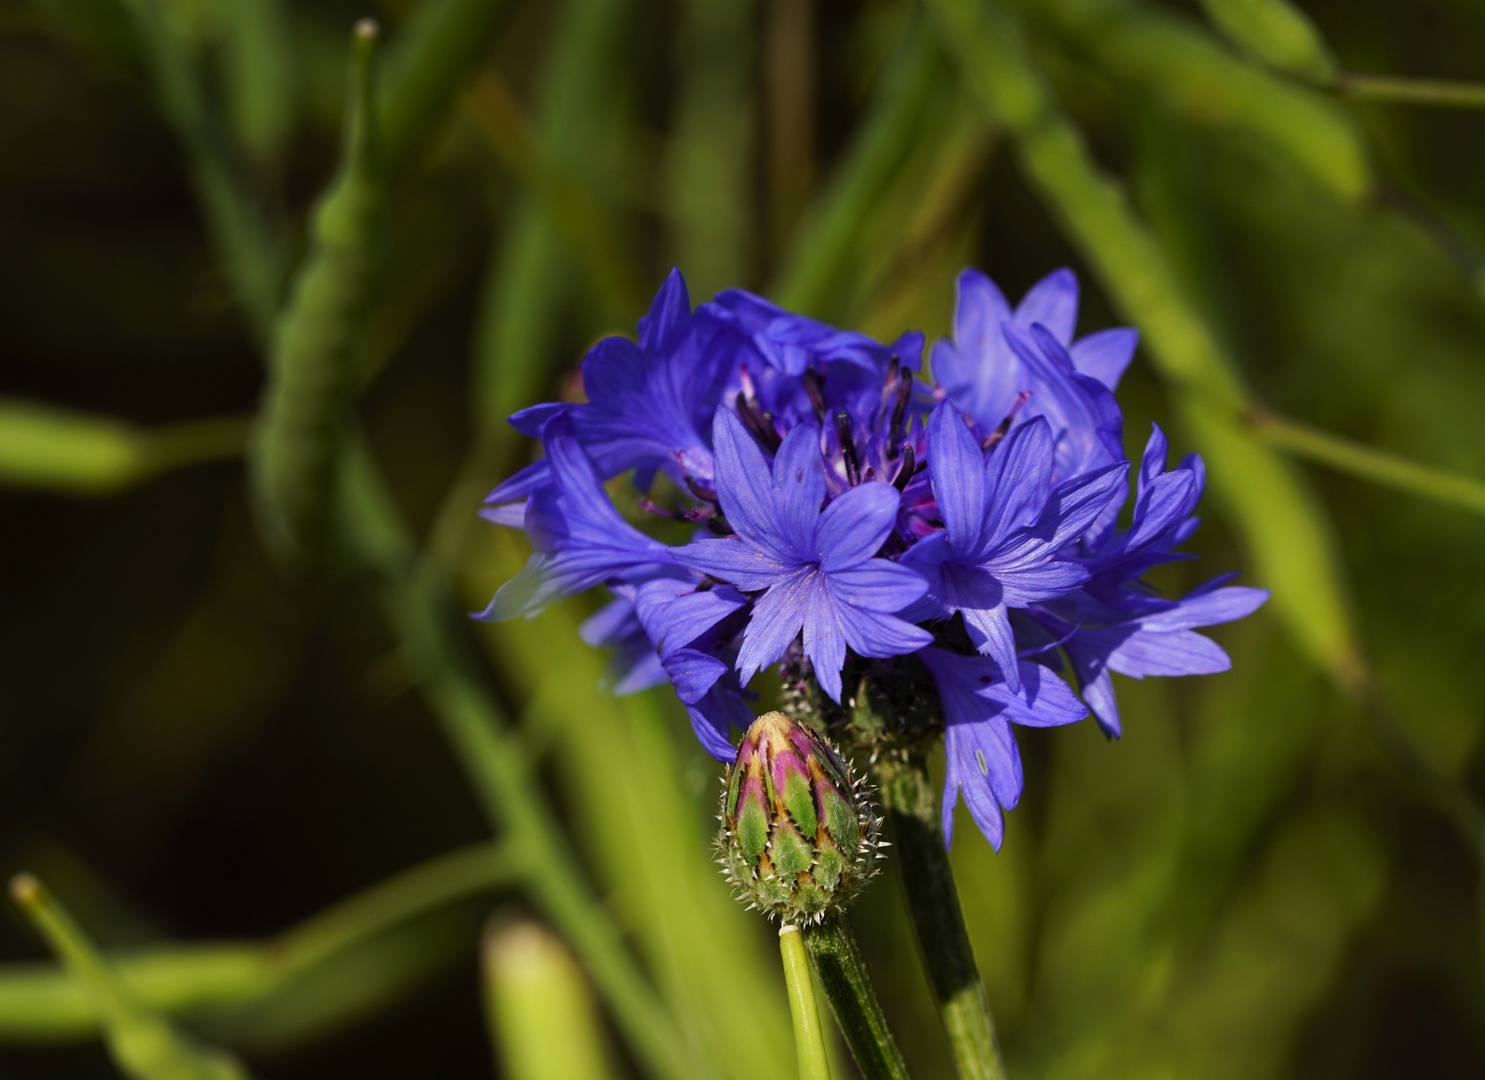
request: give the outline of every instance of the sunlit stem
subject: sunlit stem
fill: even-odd
[[[973,956],[939,822],[939,815],[925,757],[918,753],[905,759],[883,756],[874,766],[887,826],[922,959],[963,1080],[1005,1080],[1005,1072],[985,991]]]
[[[822,989],[863,1080],[908,1080],[907,1068],[886,1023],[852,934],[843,916],[836,915],[819,924],[805,928],[803,937]]]
[[[816,1003],[808,956],[798,927],[786,924],[780,927],[779,939],[798,1058],[799,1080],[830,1080],[831,1075],[826,1050],[823,1028]]]

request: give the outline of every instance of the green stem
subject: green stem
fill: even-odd
[[[870,110],[843,161],[820,199],[810,208],[797,232],[770,294],[788,308],[819,316],[850,257],[851,245],[860,230],[864,214],[890,180],[893,171],[907,153],[918,127],[941,58],[930,34],[916,22],[881,76]]]
[[[1005,1080],[1005,1072],[985,991],[973,956],[940,827],[939,816],[925,758],[918,754],[905,761],[881,757],[874,768],[910,914],[930,983],[953,1048],[960,1076],[966,1080]]]
[[[854,939],[843,916],[838,915],[822,923],[805,929],[803,937],[827,1000],[864,1080],[908,1080],[907,1068],[890,1032],[871,985]]]
[[[473,659],[453,632],[445,579],[435,560],[412,563],[412,542],[363,444],[352,442],[338,490],[344,501],[338,511],[349,535],[358,539],[362,560],[382,578],[382,605],[401,647],[403,657],[494,827],[508,838],[519,858],[528,858],[526,884],[530,894],[580,955],[638,1056],[653,1074],[672,1080],[692,1080],[699,1072],[668,1012],[631,958],[617,926],[584,882],[575,853],[559,829],[538,784],[535,766],[524,743],[506,729],[501,709],[475,673]]]
[[[794,1031],[800,1080],[831,1080],[823,1029],[815,1000],[813,983],[805,947],[798,927],[784,924],[779,931],[779,941]]]
[[[278,936],[262,942],[163,945],[146,950],[109,954],[107,961],[142,1007],[161,1013],[208,1012],[223,1022],[270,1002],[308,974],[329,981],[340,964],[347,970],[357,964],[357,951],[458,900],[516,882],[525,870],[508,843],[481,843],[442,855],[409,869],[342,902]],[[57,1042],[97,1032],[103,1016],[81,982],[68,971],[42,965],[16,964],[0,967],[0,1042]]]
[[[33,876],[24,873],[11,880],[11,898],[42,935],[69,972],[84,986],[99,1012],[109,1053],[121,1073],[133,1080],[250,1080],[248,1072],[233,1055],[202,1043],[176,1030],[169,1021],[139,1004],[119,976],[102,957],[72,917]]]
[[[1403,78],[1362,74],[1346,72],[1339,75],[1332,87],[1340,96],[1366,102],[1427,106],[1444,108],[1485,109],[1485,85],[1444,80]]]
[[[1370,447],[1265,411],[1254,410],[1249,413],[1249,426],[1262,440],[1277,448],[1379,484],[1453,505],[1478,513],[1485,513],[1485,482],[1423,466],[1397,455]]]

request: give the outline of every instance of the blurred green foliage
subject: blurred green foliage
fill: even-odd
[[[1232,566],[1276,594],[1259,616],[1219,633],[1235,668],[1209,679],[1121,684],[1127,735],[1111,746],[1090,726],[1022,734],[1028,789],[998,856],[962,821],[953,858],[971,934],[1014,1077],[1476,1076],[1485,1073],[1485,955],[1481,942],[1485,714],[1471,673],[1485,638],[1485,468],[1484,115],[1426,108],[1480,102],[1479,89],[1406,80],[1484,80],[1485,11],[1459,0],[1394,3],[1084,0],[830,0],[379,0],[0,0],[0,478],[7,527],[0,657],[0,870],[35,870],[72,914],[21,889],[63,966],[19,916],[0,927],[0,1077],[105,1076],[138,1076],[241,1075],[228,1046],[260,1077],[488,1074],[487,1023],[511,1075],[546,1075],[538,1021],[568,1032],[588,1074],[738,1078],[786,1075],[794,1055],[772,933],[733,903],[708,859],[716,777],[667,691],[615,699],[601,688],[604,658],[577,641],[580,600],[519,625],[472,628],[462,618],[521,564],[524,541],[473,517],[483,491],[530,456],[503,421],[514,408],[562,394],[587,343],[627,330],[670,265],[682,266],[698,299],[734,283],[870,333],[947,332],[958,268],[981,265],[1013,294],[1065,262],[1085,280],[1084,330],[1130,320],[1146,343],[1120,394],[1132,454],[1156,420],[1208,461],[1214,497],[1191,564],[1166,568],[1160,584],[1179,590]],[[948,1076],[951,1065],[889,869],[851,916],[889,1019],[915,1076]],[[347,97],[351,27],[363,15],[380,20],[380,57]],[[526,1021],[520,979],[542,979],[554,1007]],[[481,924],[497,904],[549,928],[506,919],[481,949]],[[500,945],[519,930],[543,949]]]

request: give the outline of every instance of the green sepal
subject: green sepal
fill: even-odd
[[[750,867],[754,865],[767,847],[769,825],[767,812],[760,799],[755,797],[749,799],[743,804],[737,817],[736,838],[744,860]]]
[[[807,778],[802,772],[791,770],[786,775],[785,783],[784,804],[798,829],[803,836],[812,838],[816,835],[818,827],[814,796]]]
[[[810,869],[813,862],[812,846],[806,843],[792,824],[782,823],[776,828],[771,847],[770,854],[775,871],[781,878],[786,880]]]

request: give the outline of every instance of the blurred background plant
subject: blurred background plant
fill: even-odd
[[[605,657],[575,642],[580,601],[518,626],[465,624],[525,556],[518,536],[475,522],[481,494],[530,456],[503,416],[563,393],[587,343],[631,328],[657,282],[678,264],[698,298],[739,283],[809,314],[889,338],[908,327],[947,333],[958,269],[980,265],[1014,295],[1060,264],[1085,280],[1084,329],[1134,322],[1145,344],[1120,393],[1132,455],[1156,419],[1209,464],[1215,496],[1195,551],[1276,594],[1261,614],[1216,634],[1235,659],[1226,676],[1122,685],[1126,735],[1112,746],[1092,726],[1022,734],[1028,789],[998,857],[965,822],[953,854],[971,934],[1014,1077],[1482,1075],[1482,708],[1473,674],[1485,636],[1485,366],[1485,174],[1481,8],[1458,0],[1392,3],[1082,0],[829,0],[383,0],[370,10],[337,0],[0,0],[0,470],[6,527],[0,646],[0,869],[35,872],[14,890],[24,912],[0,925],[0,1077],[483,1075],[514,1076],[785,1076],[793,1053],[772,932],[734,904],[708,858],[716,779],[667,689],[617,700],[601,689]],[[909,1065],[924,1078],[949,1074],[948,1050],[904,923],[890,864],[851,916]],[[1183,563],[1161,580],[1180,591],[1209,575]],[[361,33],[349,81],[351,24],[371,14],[384,30]]]

